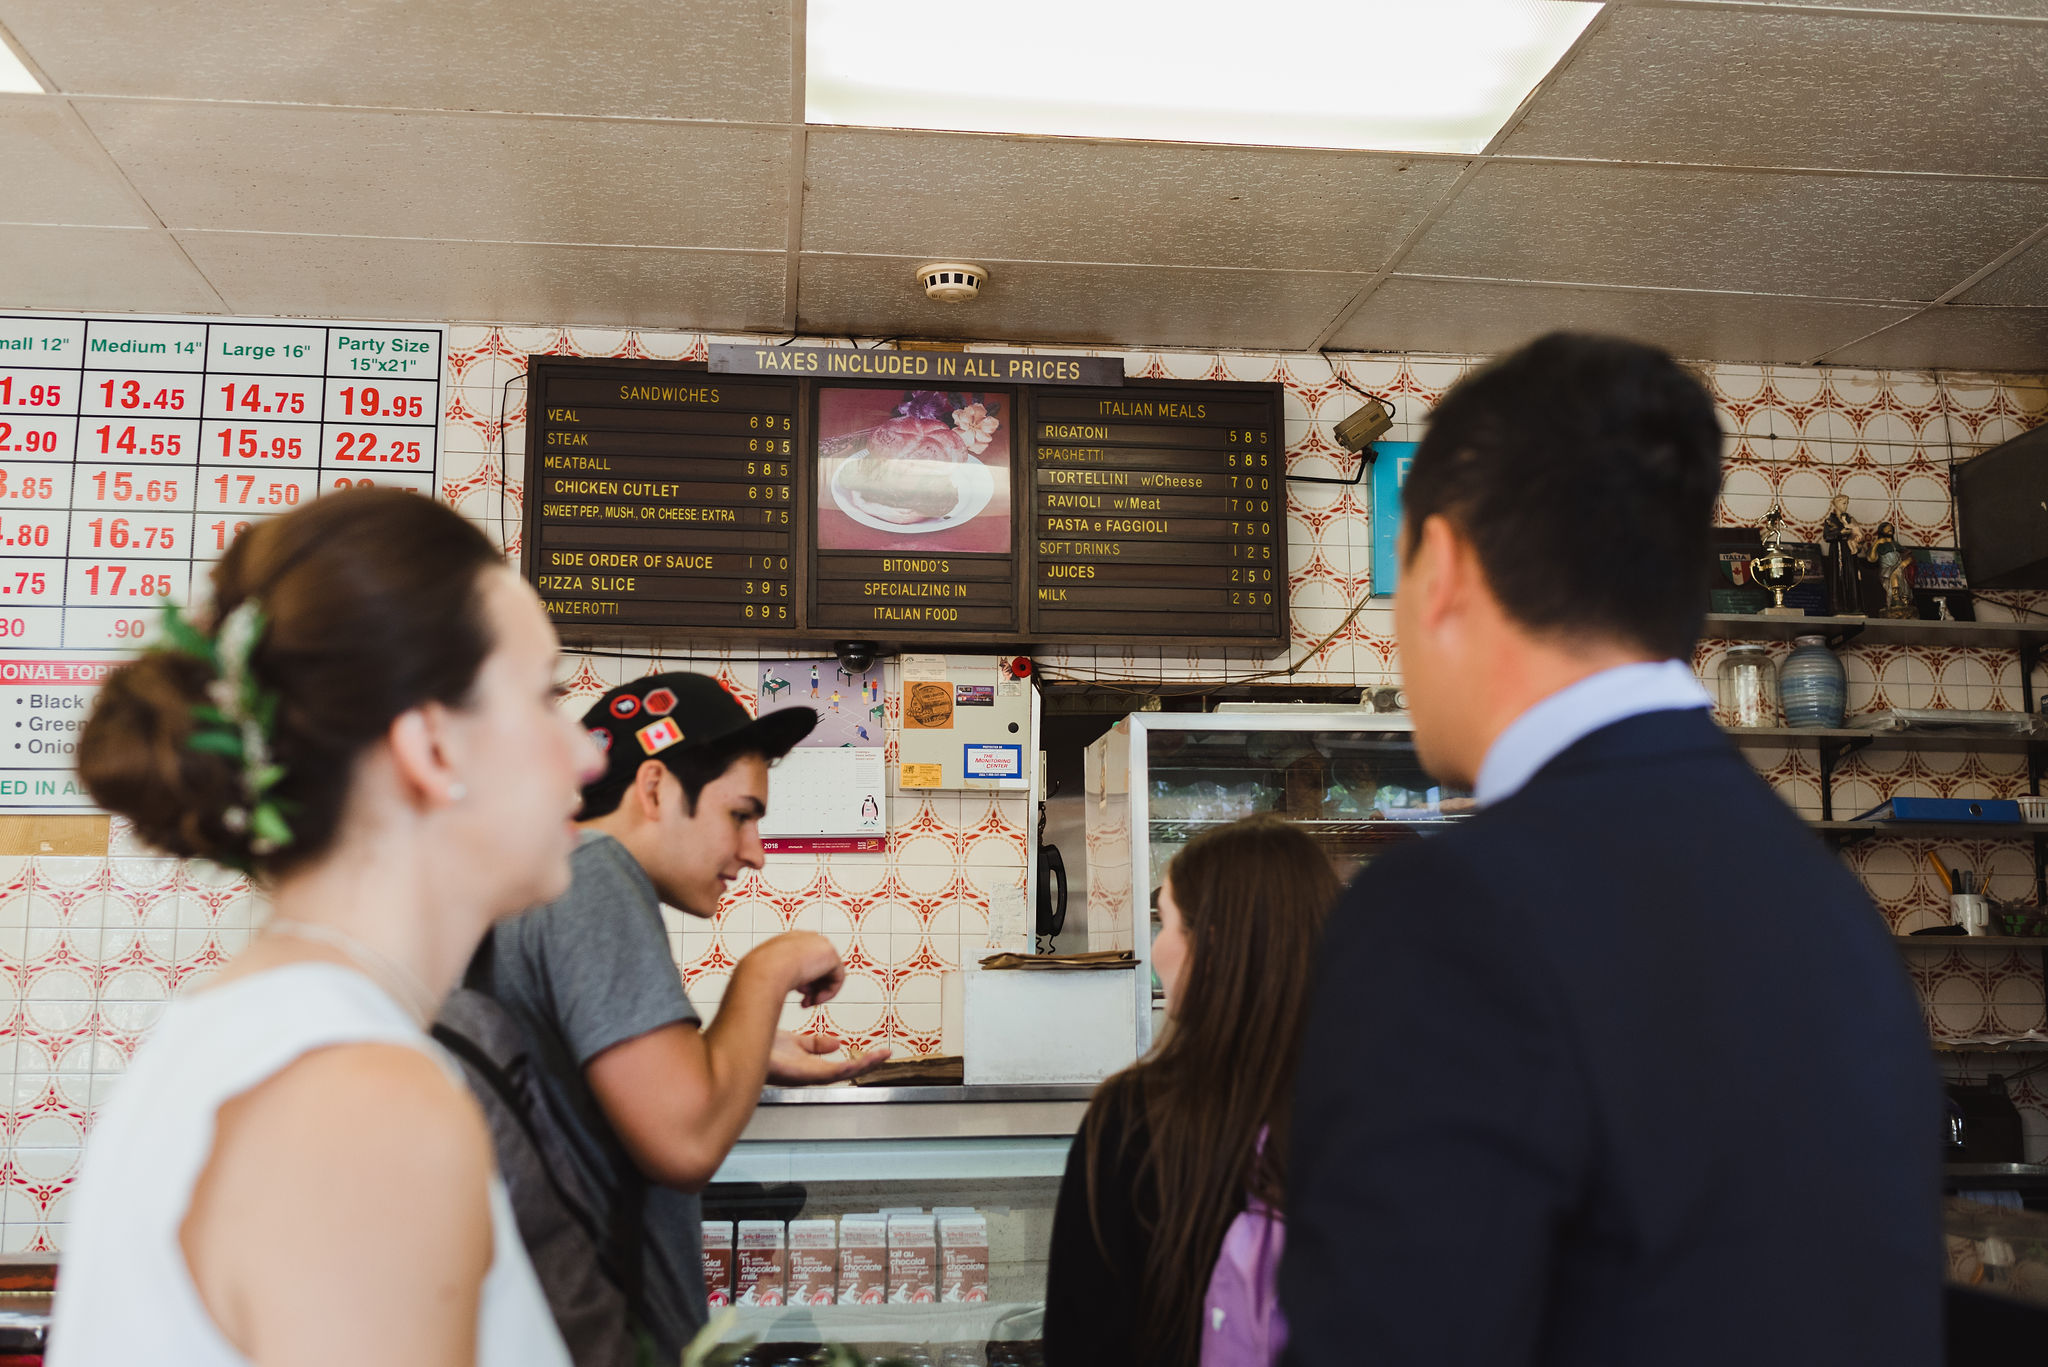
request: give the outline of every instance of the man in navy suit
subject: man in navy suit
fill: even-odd
[[[1396,627],[1419,753],[1436,778],[1472,788],[1482,810],[1463,827],[1375,860],[1333,913],[1297,1088],[1281,1298],[1294,1335],[1285,1361],[1303,1367],[1613,1364],[1617,1367],[1934,1364],[1940,1360],[1939,1093],[1930,1045],[1888,929],[1859,885],[1720,734],[1687,661],[1702,623],[1721,438],[1709,396],[1663,352],[1613,339],[1554,333],[1464,380],[1437,407],[1406,484]]]

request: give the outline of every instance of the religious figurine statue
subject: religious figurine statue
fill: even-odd
[[[1858,550],[1868,531],[1849,515],[1847,495],[1836,494],[1831,501],[1828,512],[1819,526],[1825,553],[1823,571],[1833,613],[1844,616],[1861,616],[1863,612],[1857,569]]]
[[[1915,568],[1913,560],[1898,543],[1894,524],[1888,520],[1879,522],[1872,536],[1870,559],[1876,564],[1884,598],[1881,615],[1888,618],[1912,619],[1918,616],[1912,595]]]

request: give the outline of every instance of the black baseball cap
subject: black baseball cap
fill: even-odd
[[[675,771],[684,757],[713,749],[731,755],[757,753],[772,761],[780,758],[813,730],[819,717],[815,709],[800,706],[783,708],[756,719],[714,678],[697,673],[673,672],[644,677],[608,690],[584,715],[581,723],[607,756],[606,771],[584,787],[584,811],[600,815],[612,809],[646,760],[658,759]]]

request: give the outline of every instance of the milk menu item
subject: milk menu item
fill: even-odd
[[[942,1299],[947,1302],[986,1302],[989,1298],[989,1236],[986,1216],[975,1214],[945,1215],[938,1220],[942,1265]]]
[[[938,1260],[935,1220],[931,1215],[893,1215],[887,1220],[889,1302],[899,1304],[930,1304],[937,1300]]]
[[[838,1233],[835,1221],[828,1219],[794,1219],[788,1224],[787,1305],[833,1305],[837,1299],[839,1272]]]
[[[889,1276],[887,1221],[880,1215],[846,1215],[839,1221],[839,1304],[880,1305],[887,1301]]]
[[[735,1228],[731,1221],[715,1221],[702,1224],[702,1245],[708,1305],[715,1309],[731,1305],[733,1297],[734,1246]]]
[[[780,1306],[784,1304],[786,1273],[783,1223],[779,1221],[750,1221],[738,1222],[737,1232],[736,1289],[735,1304],[749,1306]]]

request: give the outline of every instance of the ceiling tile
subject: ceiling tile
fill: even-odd
[[[1617,160],[2048,175],[2048,84],[2039,75],[2048,64],[2048,26],[1829,12],[1687,7],[1618,7],[1585,49],[1542,92],[1501,150],[1509,153]]]
[[[929,302],[913,276],[919,257],[857,257],[805,254],[800,268],[799,328],[812,334],[980,339],[1096,345],[1181,346],[1298,349],[1307,347],[1365,281],[1365,276],[1332,273],[1268,272],[986,261],[991,276],[977,301],[961,306]]]
[[[817,251],[949,258],[1226,266],[1262,269],[1376,270],[1424,216],[1466,163],[1333,152],[815,128],[807,144],[804,247]]]
[[[177,236],[235,313],[255,315],[541,322],[686,329],[774,330],[782,320],[785,268],[782,253],[723,253],[674,250],[200,232]]]
[[[79,111],[168,227],[467,239],[733,248],[785,248],[791,135],[781,130],[738,129],[712,125],[339,111],[169,102],[80,101]]]
[[[2025,305],[2048,306],[2048,239],[2043,239],[1952,302],[1967,305]]]
[[[166,232],[132,229],[72,226],[29,226],[0,224],[0,307],[132,312],[221,312],[222,303]]]
[[[1595,289],[1394,276],[1383,283],[1329,343],[1331,349],[1481,354],[1501,353],[1555,328],[1609,332],[1656,344],[1683,358],[1735,362],[1806,362],[1825,351],[1909,315],[1905,307],[1745,295]]]
[[[786,122],[792,117],[793,0],[692,0],[688,5],[640,3],[636,0],[580,0],[572,7],[468,0],[396,5],[387,0],[327,0],[318,4],[277,3],[273,0],[114,0],[94,6],[88,20],[71,0],[5,0],[0,19],[63,92],[277,102]]]
[[[1824,359],[1832,364],[1903,368],[2038,371],[2048,368],[2048,308],[2001,308],[1946,306],[1923,312],[1879,334],[1827,354]]]
[[[1641,168],[1553,163],[1495,163],[1482,170],[1401,264],[1402,273],[1685,289],[1733,290],[1863,299],[1932,300],[2048,222],[2048,183]]]
[[[152,227],[156,225],[95,141],[61,99],[40,95],[0,96],[0,186],[7,187],[0,201],[0,217],[16,223],[73,223],[112,226]]]

